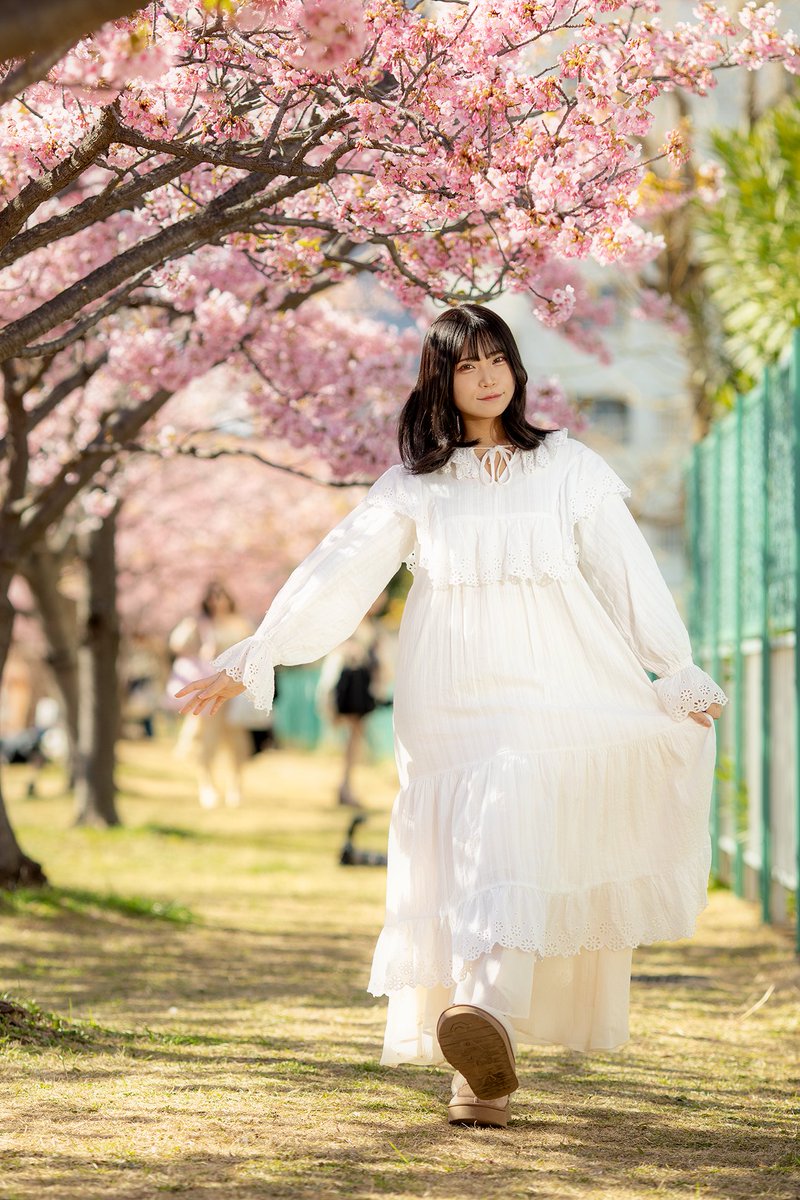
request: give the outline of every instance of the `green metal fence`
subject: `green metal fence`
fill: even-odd
[[[800,789],[798,765],[800,738],[800,669],[798,640],[800,499],[800,329],[784,361],[765,372],[760,385],[747,395],[738,397],[735,409],[714,424],[709,435],[695,446],[685,469],[687,524],[691,574],[688,621],[696,661],[720,682],[730,699],[718,723],[718,751],[711,819],[712,872],[737,892],[760,903],[763,921],[794,922],[800,951],[800,922],[797,915],[800,884]]]

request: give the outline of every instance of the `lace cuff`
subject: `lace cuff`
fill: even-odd
[[[275,680],[274,673],[275,656],[273,647],[267,638],[254,635],[235,644],[216,657],[211,664],[214,670],[223,670],[233,679],[244,684],[252,699],[256,709],[270,713],[273,704]]]
[[[669,675],[655,680],[654,685],[661,703],[673,720],[678,721],[686,719],[691,711],[705,710],[712,702],[723,706],[728,703],[728,697],[710,676],[691,661],[689,664]]]

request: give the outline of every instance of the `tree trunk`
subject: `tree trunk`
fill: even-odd
[[[12,364],[2,364],[2,396],[7,416],[6,449],[5,459],[6,473],[2,483],[2,510],[0,514],[0,681],[3,674],[13,634],[14,612],[9,593],[20,552],[20,513],[17,506],[25,494],[28,467],[27,418],[21,388]],[[41,867],[22,852],[10,824],[0,791],[0,888],[47,883]]]
[[[62,700],[69,750],[67,769],[68,791],[75,787],[78,733],[77,634],[77,618],[74,602],[58,589],[63,556],[42,542],[33,545],[26,558],[20,563],[20,573],[26,578],[33,594],[49,649],[47,660]]]
[[[9,889],[20,886],[43,885],[47,881],[40,865],[23,853],[17,841],[7,816],[0,786],[0,889]],[[14,611],[8,595],[13,572],[5,562],[0,567],[0,679],[4,669],[13,633]]]
[[[76,823],[111,826],[120,824],[115,803],[115,747],[119,732],[120,710],[117,668],[120,638],[116,599],[116,565],[115,542],[118,507],[95,529],[81,537],[83,555],[86,565],[86,588],[80,608],[80,642],[78,652],[78,682],[79,704],[77,770],[75,793],[76,805]]]

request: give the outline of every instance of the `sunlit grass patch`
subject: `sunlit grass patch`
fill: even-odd
[[[78,888],[48,886],[41,888],[22,888],[0,893],[0,910],[35,916],[45,916],[68,912],[91,916],[110,913],[132,918],[165,921],[180,925],[185,925],[196,922],[197,918],[187,906],[173,900],[161,900],[143,896],[118,894],[113,892],[102,892]]]

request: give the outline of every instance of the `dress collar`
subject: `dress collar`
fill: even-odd
[[[568,436],[568,428],[562,427],[548,432],[539,446],[530,450],[515,448],[511,461],[519,457],[524,471],[528,472],[547,465]],[[457,478],[480,478],[480,472],[484,471],[490,481],[488,474],[481,464],[481,460],[472,447],[456,447],[452,452],[449,459],[439,470],[443,472],[454,472]]]

